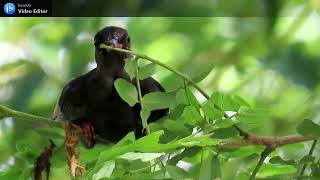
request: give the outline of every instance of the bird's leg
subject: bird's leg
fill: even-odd
[[[93,125],[89,122],[87,121],[85,121],[80,124],[80,128],[81,128],[84,140],[85,141],[83,141],[86,148],[92,148],[94,146],[95,142],[95,134]]]

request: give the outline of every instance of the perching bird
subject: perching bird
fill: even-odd
[[[133,108],[121,99],[114,86],[114,81],[118,78],[122,78],[128,81],[131,81],[128,74],[124,70],[125,60],[123,59],[128,58],[128,54],[115,51],[109,51],[100,48],[100,44],[105,44],[116,48],[120,48],[130,50],[131,48],[130,38],[127,31],[121,27],[110,26],[103,29],[96,33],[94,38],[95,52],[95,59],[98,66],[86,74],[74,79],[67,84],[64,88],[58,103],[62,117],[58,118],[69,121],[80,126],[83,134],[85,147],[90,148],[94,147],[96,134],[105,139],[114,142],[118,141],[130,131],[134,131],[137,138],[144,136],[140,115],[140,105],[136,104]],[[150,77],[141,81],[140,80],[142,95],[152,92],[165,91],[159,83]],[[147,122],[152,122],[163,117],[167,113],[167,109],[152,111],[150,116]]]

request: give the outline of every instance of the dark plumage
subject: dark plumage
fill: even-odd
[[[98,47],[103,43],[115,47],[130,50],[131,47],[130,38],[126,30],[118,27],[111,26],[101,30],[94,36],[95,56],[97,67],[86,74],[74,79],[65,86],[63,90],[58,104],[64,120],[71,121],[80,126],[84,135],[84,145],[89,148],[93,147],[95,143],[94,138],[95,134],[109,141],[116,142],[126,135],[129,131],[134,131],[137,138],[143,136],[141,119],[139,114],[141,105],[137,104],[132,108],[125,102],[121,98],[118,94],[114,86],[114,82],[118,77],[130,81],[128,74],[124,71],[124,59],[128,57],[127,54],[114,51],[107,51]],[[164,91],[160,84],[150,77],[144,80],[140,81],[141,85],[142,95],[146,94],[150,92]],[[162,117],[166,114],[167,110],[161,110],[153,111],[149,117],[148,122],[154,121]]]

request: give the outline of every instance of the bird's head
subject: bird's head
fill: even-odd
[[[100,64],[106,64],[110,63],[107,61],[117,61],[122,60],[129,57],[129,55],[128,54],[116,51],[108,51],[105,49],[100,48],[101,43],[102,44],[107,44],[105,45],[111,46],[115,48],[120,48],[128,50],[130,50],[131,46],[130,38],[128,33],[125,29],[118,27],[112,26],[108,26],[97,32],[94,38],[95,51],[95,55],[98,66]]]

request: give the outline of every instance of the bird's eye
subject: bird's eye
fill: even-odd
[[[130,42],[130,37],[128,37],[127,40],[127,42],[131,43]]]

